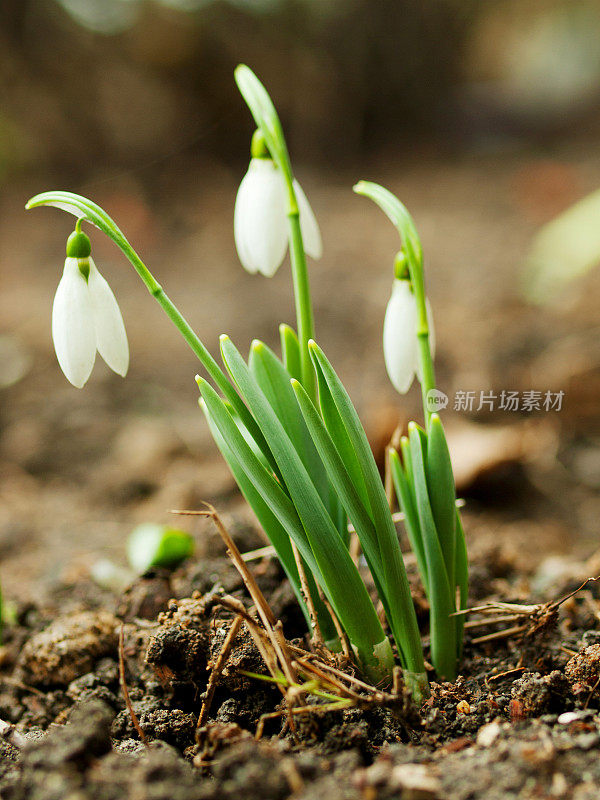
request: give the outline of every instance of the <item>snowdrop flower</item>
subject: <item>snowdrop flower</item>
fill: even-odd
[[[269,156],[263,141],[255,134],[252,144],[252,157],[248,170],[241,183],[236,198],[234,217],[234,234],[237,252],[243,267],[252,274],[259,273],[271,278],[280,266],[285,256],[288,244],[288,225],[286,213],[287,196],[285,182],[281,171]],[[298,182],[294,179],[294,186],[300,214],[300,225],[306,253],[317,260],[322,255],[322,242],[318,224],[304,192]]]
[[[116,300],[108,284],[99,272],[90,256],[91,248],[89,238],[77,229],[67,240],[67,255],[62,276],[55,295],[52,313],[52,336],[59,365],[69,381],[78,388],[83,387],[91,374],[97,350],[112,370],[123,376],[127,373],[129,358],[128,342],[121,314]]]
[[[384,357],[387,371],[394,388],[401,394],[407,393],[413,382],[415,375],[419,376],[420,371],[417,332],[418,315],[416,302],[409,280],[396,278],[393,285],[392,294],[387,306],[384,323],[383,338]],[[433,354],[435,350],[435,340],[431,310],[427,299],[427,311],[429,326],[430,347]]]

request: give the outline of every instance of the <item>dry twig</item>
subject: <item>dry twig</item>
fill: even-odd
[[[538,604],[523,604],[494,602],[454,612],[453,617],[473,613],[479,613],[483,615],[484,619],[465,622],[465,628],[469,629],[510,622],[516,623],[510,627],[471,639],[471,644],[480,644],[521,635],[523,639],[530,638],[557,622],[559,607],[582,590],[589,584],[600,580],[600,576],[587,578],[580,586],[557,600]]]
[[[197,723],[197,728],[201,727],[205,724],[212,701],[219,677],[225,665],[240,627],[243,621],[243,617],[238,614],[234,619],[224,641],[216,661],[213,665],[199,716]]]

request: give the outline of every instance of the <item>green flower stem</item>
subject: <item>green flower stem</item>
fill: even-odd
[[[427,393],[435,388],[435,376],[429,340],[429,325],[427,315],[422,246],[412,218],[405,206],[390,191],[375,183],[362,180],[354,186],[354,190],[357,194],[368,197],[378,205],[396,227],[402,242],[402,251],[405,255],[417,307],[418,315],[417,335],[418,339],[418,352],[425,423],[428,430],[431,415],[427,408]]]
[[[435,375],[429,337],[429,324],[427,312],[423,262],[422,255],[416,252],[409,238],[404,243],[408,258],[408,265],[411,282],[417,307],[417,326],[418,354],[420,370],[422,399],[425,423],[428,431],[431,413],[428,409],[427,402],[428,393],[435,388]]]
[[[429,328],[426,320],[424,329],[420,322],[417,334],[418,344],[418,354],[420,366],[422,399],[425,421],[428,430],[432,412],[428,410],[427,401],[428,393],[435,388],[435,376],[429,338]]]
[[[149,292],[156,300],[179,331],[188,345],[203,365],[214,382],[230,401],[237,406],[238,402],[234,401],[233,396],[239,401],[238,396],[216,361],[182,314],[163,289],[126,239],[124,239],[118,244],[144,283]]]
[[[290,252],[297,323],[297,331],[300,347],[300,352],[302,383],[307,393],[312,400],[316,400],[316,385],[314,369],[310,355],[308,344],[310,340],[314,338],[314,320],[306,258],[300,225],[299,212],[292,184],[289,185],[290,195],[288,214],[290,233]]]

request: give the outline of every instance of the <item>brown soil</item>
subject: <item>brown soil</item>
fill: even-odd
[[[593,796],[594,782],[600,778],[596,748],[600,747],[600,635],[595,629],[598,604],[596,585],[591,583],[549,614],[530,612],[523,617],[531,623],[525,633],[474,644],[473,640],[502,630],[507,624],[494,623],[468,628],[463,669],[454,684],[431,684],[431,695],[419,709],[405,700],[373,708],[301,715],[291,731],[284,717],[267,719],[260,742],[253,738],[262,716],[282,708],[282,696],[274,686],[240,674],[240,670],[266,674],[260,655],[243,627],[218,684],[205,727],[195,728],[212,664],[219,652],[232,617],[218,605],[223,585],[202,593],[214,569],[230,575],[227,590],[243,599],[245,591],[223,556],[205,565],[192,560],[172,573],[152,573],[138,580],[123,596],[112,596],[87,583],[62,588],[72,597],[91,597],[62,614],[63,591],[57,591],[56,605],[20,605],[17,623],[7,630],[0,681],[0,717],[15,726],[18,748],[7,732],[2,742],[1,796],[8,799],[49,800],[56,798],[233,798],[241,794],[256,798],[321,797],[332,791],[335,797],[480,798]],[[494,554],[487,550],[472,565],[478,578],[471,601],[479,606],[508,598],[513,602],[530,602],[520,594],[525,576],[515,563],[506,563],[501,577],[490,568]],[[252,566],[261,589],[274,603],[289,638],[302,637],[302,628],[289,587],[274,561],[266,558]],[[145,744],[141,742],[119,684],[118,630],[123,625],[126,686]],[[156,619],[141,619],[130,612],[159,595],[165,584],[170,588]],[[557,596],[577,588],[576,579],[554,585]],[[247,542],[251,531],[240,530],[239,542]]]

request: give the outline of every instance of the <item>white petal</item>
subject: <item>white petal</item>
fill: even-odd
[[[393,286],[392,294],[387,306],[384,323],[383,338],[383,345],[386,368],[391,381],[396,390],[403,394],[409,390],[415,375],[417,360],[417,311],[415,299],[408,281],[395,279]]]
[[[81,388],[87,381],[94,365],[96,350],[96,338],[91,303],[87,284],[79,269],[77,258],[66,258],[64,271],[55,295],[52,313],[52,333],[56,354],[61,368],[67,378],[74,386]]]
[[[430,303],[428,298],[426,298],[426,306],[428,323],[429,333],[429,342],[432,359],[435,356],[436,344],[435,330],[433,320],[433,316]],[[420,362],[417,356],[417,361],[416,370],[418,379],[422,384],[422,378],[421,373]]]
[[[92,259],[90,258],[90,271],[88,281],[88,285],[96,333],[96,344],[99,353],[111,369],[122,376],[126,375],[129,363],[129,351],[127,338],[123,321],[119,307],[112,291],[106,281],[97,269]]]
[[[285,205],[286,201],[283,180],[279,171],[270,159],[252,159],[249,168],[240,185],[236,199],[234,218],[234,235],[239,258],[245,269],[252,273],[260,272],[268,277],[274,275],[284,259],[287,246],[288,235]]]
[[[318,223],[307,198],[302,188],[296,179],[294,182],[294,187],[298,203],[300,214],[300,223],[305,251],[309,255],[316,260],[322,257],[322,239]]]

